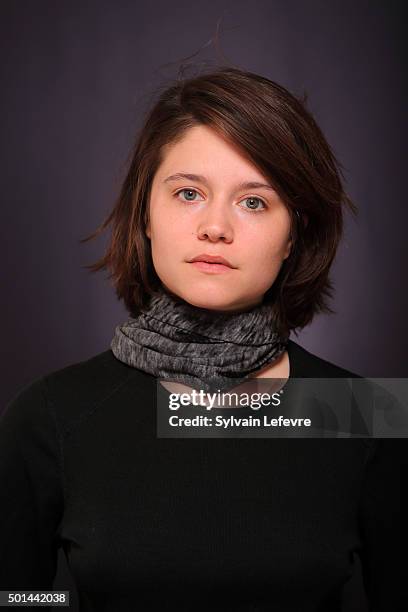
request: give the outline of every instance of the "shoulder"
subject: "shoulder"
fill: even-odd
[[[351,371],[313,354],[295,342],[290,340],[287,348],[290,362],[290,377],[301,380],[301,392],[305,401],[312,400],[311,406],[316,399],[325,406],[325,423],[331,423],[327,426],[329,431],[340,432],[339,423],[349,437],[357,437],[363,439],[363,444],[370,449],[374,443],[370,437],[373,405],[373,387],[365,378]],[[303,379],[311,379],[312,387],[308,386]],[[349,424],[345,419],[345,415],[351,415]],[[353,379],[351,386],[351,381],[346,379]]]
[[[134,369],[118,360],[117,360],[110,349],[99,353],[83,361],[72,363],[61,369],[53,371],[44,376],[42,380],[51,399],[56,395],[67,394],[73,400],[86,400],[91,399],[96,400],[99,396],[103,397],[104,393],[108,392],[125,381],[130,375],[134,373]]]
[[[15,397],[9,402],[3,415],[4,421],[41,423],[46,419],[55,421],[56,427],[62,432],[67,430],[86,413],[99,405],[122,388],[132,379],[140,387],[146,387],[150,382],[149,375],[120,361],[113,355],[112,351],[108,349],[93,356],[88,359],[70,364],[63,368],[51,372],[40,378],[35,380],[19,391]]]
[[[290,375],[294,377],[305,378],[361,378],[359,375],[337,365],[311,353],[296,342],[290,339],[288,343],[287,351],[288,351],[290,366]]]

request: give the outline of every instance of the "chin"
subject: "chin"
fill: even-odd
[[[200,295],[185,293],[181,297],[190,304],[197,307],[209,310],[219,311],[226,312],[238,310],[244,308],[243,305],[229,299],[221,300],[219,295],[215,296],[213,300],[208,295]]]
[[[212,301],[207,298],[209,297],[195,297],[187,296],[182,298],[192,305],[201,308],[212,310],[224,310],[228,309],[228,305],[221,301],[217,300]]]

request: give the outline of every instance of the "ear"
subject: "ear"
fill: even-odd
[[[283,258],[283,260],[287,259],[291,252],[292,246],[292,240],[293,239],[289,238],[287,243]]]

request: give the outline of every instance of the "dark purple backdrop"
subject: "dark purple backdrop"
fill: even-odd
[[[211,38],[221,17],[221,49],[233,64],[277,80],[296,94],[309,93],[309,106],[345,169],[348,191],[361,210],[357,222],[347,220],[346,234],[333,271],[336,286],[335,315],[318,317],[296,340],[312,352],[367,377],[407,377],[405,350],[407,342],[407,226],[404,110],[406,103],[405,21],[402,2],[310,0],[306,1],[266,0],[211,2],[202,7],[192,2],[100,1],[17,1],[1,2],[1,70],[3,131],[1,160],[3,224],[2,231],[4,288],[2,324],[2,406],[24,386],[36,378],[108,348],[115,326],[127,316],[123,306],[118,303],[104,272],[94,276],[81,267],[101,256],[106,238],[81,246],[78,241],[97,227],[113,204],[137,127],[155,89],[177,74],[178,62],[195,52]],[[349,610],[365,610],[357,582],[348,592]],[[202,50],[194,61],[217,61],[213,45]],[[63,566],[58,581],[67,579]]]

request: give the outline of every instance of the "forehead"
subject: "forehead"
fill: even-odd
[[[211,128],[199,125],[188,129],[179,141],[166,145],[163,149],[162,162],[158,170],[158,174],[162,175],[178,172],[187,172],[193,174],[206,174],[209,178],[219,176],[235,178],[237,173],[244,174],[246,178],[265,180],[266,178],[235,144],[231,142]]]

